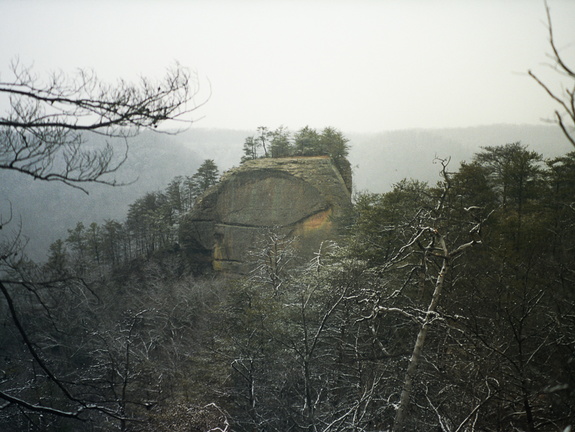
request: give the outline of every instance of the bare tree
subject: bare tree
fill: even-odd
[[[195,101],[199,91],[198,78],[179,65],[168,70],[162,81],[153,81],[142,77],[137,85],[121,80],[114,85],[102,83],[94,73],[81,70],[72,77],[57,72],[45,80],[39,79],[30,69],[16,62],[10,67],[14,78],[9,81],[0,80],[0,98],[6,99],[9,107],[7,114],[0,116],[0,170],[11,170],[45,181],[57,181],[83,190],[82,184],[91,182],[117,185],[112,176],[126,160],[128,151],[127,139],[146,129],[157,129],[160,124],[174,120],[185,126],[193,123],[190,114],[204,104]],[[21,237],[17,234],[0,238],[0,304],[5,332],[16,342],[12,346],[24,347],[21,354],[27,357],[18,372],[8,368],[0,372],[0,411],[13,407],[22,412],[69,419],[87,420],[91,413],[99,413],[121,421],[125,420],[124,412],[111,409],[101,401],[95,401],[78,389],[77,383],[59,372],[58,365],[51,357],[52,349],[59,346],[58,338],[63,335],[55,311],[62,302],[69,302],[69,307],[88,298],[98,298],[83,280],[66,275],[58,280],[47,280],[47,276],[24,257]],[[42,344],[36,331],[39,320],[48,328],[54,329],[54,344]],[[75,291],[73,298],[50,298],[63,289]],[[4,228],[13,219],[11,205],[9,215],[0,215],[0,228]],[[46,394],[42,394],[46,387],[41,388],[32,381],[39,375],[51,388]],[[26,376],[33,376],[32,380],[23,384],[19,380]]]
[[[422,256],[421,260],[425,275],[424,280],[434,279],[434,286],[432,295],[426,311],[417,320],[419,324],[419,329],[405,374],[402,389],[393,424],[393,431],[400,431],[404,430],[406,418],[411,397],[415,377],[422,355],[429,329],[436,320],[441,319],[438,308],[447,275],[450,271],[455,259],[473,245],[482,242],[471,235],[472,239],[457,245],[449,245],[446,233],[442,232],[445,227],[440,227],[441,219],[445,218],[447,196],[450,190],[451,185],[449,176],[447,172],[447,161],[441,161],[442,165],[443,188],[437,204],[426,224],[418,226],[409,245],[418,245]],[[479,222],[470,229],[470,234],[478,233],[482,222]],[[382,311],[386,311],[386,307],[380,307]]]
[[[54,74],[42,81],[31,69],[16,62],[11,65],[12,81],[0,81],[0,98],[6,98],[9,106],[8,114],[0,117],[0,170],[14,170],[41,180],[60,181],[70,185],[88,182],[116,184],[108,175],[115,172],[126,161],[128,148],[125,139],[134,136],[143,129],[157,129],[160,124],[167,121],[178,121],[187,124],[191,123],[190,113],[203,105],[195,102],[199,89],[198,78],[179,65],[170,68],[161,82],[143,78],[136,84],[121,80],[114,85],[101,82],[93,71],[79,70],[75,76],[66,76],[61,73]],[[97,140],[88,141],[88,136],[96,134],[105,137],[105,144],[97,144]],[[109,138],[122,138],[123,148],[117,150]]]
[[[278,291],[289,277],[290,264],[293,268],[293,262],[295,255],[295,251],[294,246],[295,238],[291,237],[286,233],[282,233],[280,227],[275,227],[267,230],[260,235],[254,249],[250,254],[254,263],[254,267],[251,273],[254,281],[261,283],[268,286],[274,291]]]
[[[553,100],[559,104],[560,108],[554,112],[556,122],[572,145],[575,146],[575,69],[567,64],[556,43],[554,36],[549,5],[545,2],[549,42],[551,49],[551,53],[549,56],[552,62],[551,66],[559,75],[567,78],[569,83],[562,91],[553,90],[550,85],[541,80],[535,73],[530,70],[527,72],[547,93]]]

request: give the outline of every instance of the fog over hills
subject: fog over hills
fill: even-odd
[[[73,228],[78,221],[102,223],[106,219],[124,220],[130,204],[147,192],[163,190],[176,175],[191,176],[205,159],[213,159],[222,172],[240,163],[244,138],[255,134],[255,130],[234,130],[193,128],[178,135],[171,135],[146,132],[131,140],[129,158],[116,175],[117,180],[131,184],[119,187],[92,185],[88,187],[89,194],[59,183],[40,182],[14,172],[0,172],[0,212],[6,216],[12,203],[14,218],[11,229],[21,224],[23,234],[30,239],[26,251],[32,259],[42,260],[50,244],[57,239],[66,237],[68,229]],[[434,184],[438,179],[439,166],[433,162],[435,158],[451,158],[450,166],[455,172],[461,161],[468,160],[483,146],[496,146],[519,141],[548,158],[567,153],[572,149],[557,127],[544,125],[494,125],[455,129],[417,129],[388,131],[377,133],[343,133],[350,139],[351,149],[349,158],[354,170],[354,190],[359,191],[382,192],[389,191],[393,184],[404,178],[413,178]],[[304,125],[298,125],[293,131]]]
[[[482,147],[503,145],[509,143],[520,142],[547,158],[552,158],[574,150],[557,126],[548,125],[493,125],[466,128],[448,129],[414,129],[383,132],[376,134],[348,134],[352,144],[350,160],[354,169],[355,191],[385,192],[389,190],[393,184],[405,178],[413,178],[434,184],[438,179],[440,166],[434,163],[435,158],[450,159],[449,169],[456,171],[462,161],[469,161]]]

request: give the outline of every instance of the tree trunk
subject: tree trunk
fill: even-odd
[[[394,421],[392,431],[395,432],[401,432],[404,428],[406,418],[413,387],[414,378],[420,361],[428,330],[433,320],[441,294],[446,274],[449,270],[449,258],[444,240],[441,236],[439,239],[444,253],[443,258],[442,267],[436,280],[435,287],[432,298],[427,310],[424,321],[419,331],[409,363],[405,376],[399,404]]]

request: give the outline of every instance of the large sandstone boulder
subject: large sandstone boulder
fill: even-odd
[[[180,243],[194,260],[211,265],[214,269],[236,273],[247,273],[250,269],[250,263],[253,250],[258,247],[259,240],[267,230],[272,229],[294,237],[296,251],[303,260],[311,258],[322,242],[335,236],[335,219],[351,206],[350,177],[346,176],[346,183],[330,157],[310,157],[271,158],[248,161],[238,167],[227,172],[218,184],[207,191],[181,223],[180,232]]]

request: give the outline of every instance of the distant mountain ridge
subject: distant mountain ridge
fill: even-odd
[[[68,229],[73,228],[78,221],[102,223],[106,219],[124,220],[129,205],[145,193],[164,189],[172,178],[178,175],[193,175],[204,159],[213,159],[222,172],[239,164],[245,138],[254,134],[255,130],[204,129],[193,127],[181,134],[173,135],[145,132],[130,141],[130,154],[128,160],[117,174],[119,181],[131,182],[137,179],[133,184],[116,188],[99,185],[89,185],[89,195],[61,184],[40,182],[14,172],[0,172],[0,213],[8,214],[11,202],[14,214],[13,230],[20,222],[23,234],[30,238],[27,254],[36,260],[44,259],[49,245],[58,238],[66,238]],[[433,164],[434,158],[451,158],[450,166],[455,171],[462,160],[469,160],[483,146],[495,146],[519,141],[548,158],[574,151],[558,128],[550,125],[492,125],[453,129],[416,129],[388,131],[377,133],[343,133],[350,140],[351,148],[349,158],[354,170],[354,190],[359,191],[385,192],[403,178],[414,178],[432,183],[438,179],[439,166]]]
[[[463,128],[435,129],[416,129],[389,131],[372,134],[349,134],[351,149],[349,158],[354,168],[354,182],[356,191],[384,192],[390,190],[392,185],[405,178],[413,178],[434,184],[439,178],[440,167],[434,163],[435,158],[450,159],[451,170],[456,171],[462,161],[470,161],[475,153],[480,151],[481,147],[505,145],[509,143],[520,142],[532,150],[542,154],[544,158],[553,158],[575,150],[569,143],[558,127],[551,125],[491,125]]]

